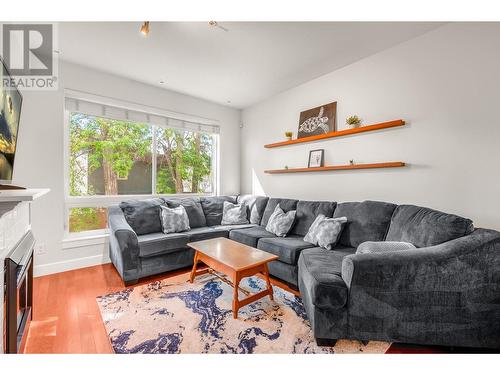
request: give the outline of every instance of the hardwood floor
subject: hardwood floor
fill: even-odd
[[[119,275],[111,264],[107,264],[34,278],[34,315],[30,327],[25,348],[25,353],[113,353],[95,298],[102,295],[126,288]],[[393,344],[387,353],[462,353],[471,351],[442,347],[432,347],[413,345]],[[167,278],[175,278],[188,280],[190,268],[181,270],[141,280],[140,285]],[[272,283],[297,295],[299,294],[277,279],[272,279]]]
[[[111,293],[125,288],[122,280],[111,264],[106,264],[35,278],[34,282],[34,314],[30,327],[25,348],[25,353],[113,353],[95,298],[100,295]],[[167,273],[159,276],[141,279],[140,285],[167,278],[189,279],[190,267],[182,270]],[[277,280],[273,280],[273,284],[277,285],[298,295],[299,294]]]

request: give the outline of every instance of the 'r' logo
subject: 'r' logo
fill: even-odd
[[[52,24],[3,24],[3,52],[4,60],[7,64],[10,70],[12,75],[17,76],[33,75],[34,76],[49,76],[53,75],[53,64],[52,53],[53,51]]]

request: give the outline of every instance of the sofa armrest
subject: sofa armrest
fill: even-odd
[[[110,256],[114,264],[124,280],[129,281],[138,279],[140,271],[139,252],[139,247],[137,235],[126,220],[122,210],[119,206],[110,206],[108,209],[108,223],[110,234]]]
[[[431,293],[437,299],[441,297],[454,295],[456,299],[465,294],[490,292],[494,288],[498,291],[500,287],[500,233],[492,230],[476,229],[473,234],[431,247],[384,253],[360,254],[349,255],[343,259],[342,268],[342,277],[350,291],[350,296],[360,293],[382,300],[386,297],[408,299],[411,294],[416,295],[428,291],[427,297],[432,299]],[[423,298],[419,302],[424,304],[431,301]]]

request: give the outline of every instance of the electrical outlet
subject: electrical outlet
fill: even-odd
[[[37,243],[35,246],[35,253],[38,255],[42,255],[46,253],[46,249],[45,244],[41,243]]]

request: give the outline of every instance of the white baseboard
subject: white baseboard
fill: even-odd
[[[51,263],[38,265],[35,265],[34,270],[34,277],[41,276],[77,269],[103,264],[110,263],[109,257],[100,254],[92,256]]]

